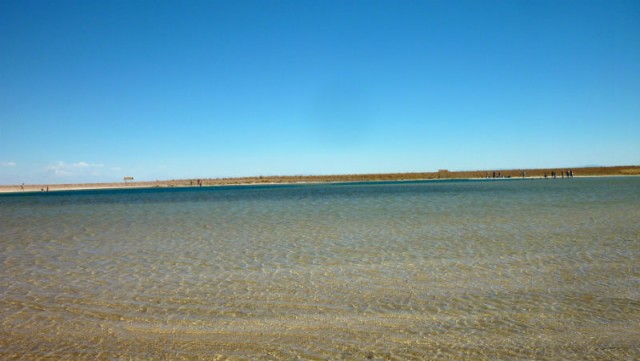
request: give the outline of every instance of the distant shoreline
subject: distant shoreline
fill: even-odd
[[[172,180],[115,182],[103,183],[57,184],[0,185],[0,193],[42,192],[51,191],[141,188],[195,187],[200,185],[207,186],[276,184],[334,183],[349,182],[400,181],[450,179],[479,179],[494,178],[494,171],[497,178],[522,178],[523,172],[526,178],[544,178],[545,174],[551,178],[552,172],[556,172],[557,178],[561,178],[560,172],[572,171],[574,177],[597,176],[635,176],[640,175],[640,166],[613,166],[611,167],[555,168],[525,169],[494,170],[456,171],[441,170],[436,172],[402,173],[329,175],[277,176],[268,176]]]

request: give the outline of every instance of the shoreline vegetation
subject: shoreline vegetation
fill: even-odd
[[[35,184],[13,185],[0,185],[0,193],[40,192],[45,191],[104,189],[135,188],[154,188],[241,185],[317,183],[365,182],[374,181],[403,181],[449,179],[522,178],[524,172],[525,178],[544,178],[545,174],[551,179],[553,173],[557,173],[557,178],[562,178],[561,174],[570,170],[575,177],[594,176],[627,176],[640,175],[640,166],[612,166],[608,167],[554,168],[495,170],[455,171],[441,170],[433,172],[399,173],[364,174],[322,175],[266,176],[196,179],[165,180],[147,181],[134,181],[132,177],[125,177],[122,182],[65,184]],[[494,174],[500,175],[494,178]]]

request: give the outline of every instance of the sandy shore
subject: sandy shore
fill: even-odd
[[[494,170],[459,171],[441,170],[437,172],[407,173],[370,174],[298,176],[269,176],[225,178],[167,180],[131,182],[68,184],[33,184],[0,186],[0,193],[35,192],[74,190],[105,189],[143,188],[178,187],[198,186],[198,181],[204,186],[235,185],[278,184],[349,182],[384,181],[419,180],[448,179],[476,179],[493,177]],[[619,176],[640,175],[640,166],[616,166],[612,167],[560,168],[495,170],[496,173],[505,178],[521,178],[524,171],[527,178],[543,178],[546,173],[549,177],[554,172],[559,173],[571,169],[575,177],[594,176]]]

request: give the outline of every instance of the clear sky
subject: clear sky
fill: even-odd
[[[459,170],[640,164],[640,1],[550,1],[312,0],[136,1],[0,0],[0,184],[111,181],[130,176],[143,180],[241,176],[435,171],[442,168]]]

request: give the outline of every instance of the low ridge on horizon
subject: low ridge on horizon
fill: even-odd
[[[451,171],[444,169],[432,172],[385,173],[363,174],[304,175],[261,176],[216,178],[195,178],[143,181],[136,181],[134,177],[124,177],[122,182],[71,183],[43,184],[0,185],[0,192],[41,191],[51,190],[141,187],[171,187],[256,184],[283,184],[370,181],[393,181],[416,180],[446,179],[525,178],[537,178],[552,177],[555,171],[558,177],[564,177],[564,172],[571,171],[572,176],[635,176],[640,175],[640,166],[611,166],[613,167],[552,168],[493,170]]]

